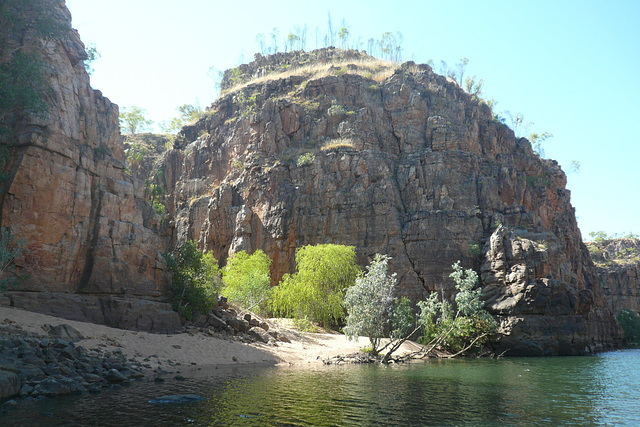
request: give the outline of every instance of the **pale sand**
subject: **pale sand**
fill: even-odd
[[[339,334],[289,332],[289,336],[295,336],[291,343],[278,342],[276,347],[259,343],[245,344],[226,339],[215,338],[203,333],[180,333],[168,335],[132,331],[113,328],[102,325],[69,320],[9,307],[0,307],[0,322],[14,322],[26,331],[42,335],[46,335],[43,325],[48,324],[53,326],[67,324],[78,330],[85,338],[75,344],[89,349],[94,348],[110,351],[121,350],[128,358],[133,357],[140,361],[150,358],[147,362],[154,368],[160,366],[165,369],[171,369],[172,365],[178,363],[183,366],[201,366],[255,364],[288,365],[319,364],[323,359],[357,352],[360,348],[368,344],[368,339],[362,337],[357,340],[349,341],[346,336]],[[397,352],[400,354],[416,350],[418,345],[408,342]]]

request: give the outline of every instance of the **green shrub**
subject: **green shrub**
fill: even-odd
[[[445,300],[440,301],[435,291],[425,300],[418,303],[420,310],[419,322],[424,328],[423,336],[420,340],[423,344],[438,346],[448,351],[456,353],[480,347],[487,341],[489,335],[497,330],[497,323],[483,307],[480,288],[474,289],[478,281],[477,273],[470,269],[464,271],[458,262],[452,266],[454,270],[450,275],[454,280],[458,292],[455,297],[457,311],[452,304]]]
[[[620,311],[616,314],[616,318],[619,324],[623,331],[624,335],[624,339],[627,344],[636,346],[640,344],[640,317],[637,313],[629,309],[625,309]]]
[[[158,201],[153,201],[152,203],[154,211],[159,215],[164,215],[166,211],[166,207],[165,206],[162,202]]]
[[[299,167],[309,166],[313,164],[315,160],[315,156],[312,152],[308,152],[299,156],[295,164]]]
[[[212,253],[205,253],[199,250],[195,241],[187,241],[173,253],[165,254],[169,271],[172,278],[172,301],[173,309],[187,319],[192,319],[196,313],[204,314],[211,310],[216,302],[216,298],[221,286],[220,273],[217,262]]]
[[[468,247],[469,251],[469,254],[474,257],[478,257],[482,255],[483,253],[482,246],[477,242],[471,242],[473,243],[469,243]]]
[[[238,159],[233,159],[231,162],[231,166],[234,172],[235,171],[239,172],[242,171],[244,168],[244,164]]]
[[[329,107],[328,111],[328,115],[333,116],[342,116],[347,114],[347,111],[344,106],[338,104],[334,104]]]
[[[346,290],[354,284],[360,270],[356,263],[355,247],[329,244],[322,244],[314,246],[304,246],[296,251],[296,261],[297,271],[292,275],[286,274],[279,286],[273,288],[272,293],[271,308],[277,313],[297,319],[306,319],[320,323],[325,327],[336,325],[342,320],[345,314],[343,303]]]
[[[271,260],[262,250],[258,250],[251,255],[248,254],[244,251],[237,252],[230,258],[227,264],[223,269],[223,278],[224,286],[221,293],[231,301],[249,309],[262,313],[266,312],[266,302],[269,295],[270,287],[270,270]]]
[[[139,142],[133,142],[130,146],[126,151],[126,159],[129,164],[133,166],[138,166],[142,161],[145,157],[151,154],[153,150],[147,144]]]

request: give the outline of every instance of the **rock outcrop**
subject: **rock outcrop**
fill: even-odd
[[[538,158],[525,138],[517,138],[511,129],[493,118],[489,106],[463,91],[457,83],[434,73],[429,66],[411,63],[395,66],[358,54],[329,49],[317,52],[257,58],[256,62],[226,74],[222,95],[196,124],[185,127],[164,159],[162,184],[166,189],[174,242],[194,238],[223,262],[233,251],[263,249],[271,258],[273,284],[294,267],[295,249],[307,244],[332,243],[355,245],[362,265],[378,252],[393,256],[391,268],[399,274],[399,293],[417,300],[436,290],[452,295],[451,265],[458,260],[481,271],[488,309],[501,320],[503,334],[495,341],[496,348],[509,354],[581,354],[609,347],[620,337],[614,318],[604,305],[589,255],[581,240],[564,174],[555,161]]]
[[[0,136],[9,153],[0,200],[0,224],[26,243],[25,255],[17,260],[18,273],[27,277],[20,287],[21,292],[77,293],[107,297],[128,298],[133,305],[140,298],[154,300],[161,312],[167,312],[165,304],[159,303],[168,293],[168,279],[162,254],[165,246],[155,229],[150,228],[151,208],[134,190],[134,182],[125,170],[123,147],[119,127],[118,107],[91,86],[83,61],[88,57],[77,33],[71,29],[71,17],[63,1],[47,1],[43,9],[62,31],[57,37],[45,40],[27,30],[20,38],[12,39],[17,49],[36,55],[41,66],[44,101],[48,107],[45,114],[38,114],[22,109],[1,112],[7,132]],[[179,326],[173,313],[164,323]],[[112,319],[123,313],[115,311],[101,314]],[[12,304],[17,305],[26,298],[12,298]],[[38,310],[32,302],[41,300],[36,295],[29,307]],[[114,301],[112,308],[127,306]],[[46,303],[40,308],[46,311],[52,304]],[[83,313],[79,307],[70,317]]]
[[[110,384],[127,384],[134,380],[143,379],[148,371],[141,363],[132,359],[128,360],[121,351],[112,352],[99,350],[87,350],[75,342],[83,339],[82,335],[70,325],[64,324],[56,326],[45,325],[48,329],[47,335],[29,333],[21,329],[20,325],[5,322],[0,327],[0,400],[19,396],[35,398],[41,396],[54,397],[91,392],[96,393]]]
[[[586,243],[596,266],[596,273],[604,296],[614,313],[627,309],[640,313],[640,239],[623,238],[619,239],[610,239]]]

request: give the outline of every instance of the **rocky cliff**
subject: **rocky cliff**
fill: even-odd
[[[501,320],[501,334],[495,341],[496,350],[515,354],[582,354],[612,346],[620,336],[611,312],[605,307],[592,262],[579,234],[564,174],[555,161],[538,158],[525,138],[517,138],[507,126],[492,119],[490,108],[426,65],[383,63],[356,51],[325,50],[268,57],[257,55],[255,62],[225,73],[222,95],[195,125],[185,127],[164,159],[162,184],[167,188],[174,240],[195,239],[223,262],[234,251],[263,249],[272,259],[273,284],[294,267],[295,249],[307,244],[332,243],[355,245],[363,265],[377,253],[389,254],[400,280],[398,292],[416,300],[436,290],[451,296],[450,266],[457,260],[480,271],[488,309]]]
[[[134,182],[125,170],[117,106],[91,87],[83,61],[88,57],[77,33],[71,29],[71,17],[63,1],[47,1],[42,8],[23,13],[46,13],[61,30],[56,37],[42,38],[27,28],[19,37],[9,37],[16,51],[30,52],[40,64],[45,110],[37,113],[17,107],[2,112],[4,131],[1,142],[8,148],[9,157],[5,165],[6,179],[3,183],[0,204],[0,224],[26,242],[26,254],[16,262],[20,273],[28,278],[21,285],[21,293],[8,293],[11,304],[45,312],[56,312],[71,318],[93,320],[118,326],[162,330],[176,327],[175,313],[167,312],[168,305],[158,303],[169,291],[163,256],[164,243],[156,231],[148,227],[151,208],[134,190]],[[36,22],[39,17],[35,15],[29,18]],[[139,299],[149,300],[140,305]]]
[[[596,274],[602,288],[603,294],[610,305],[614,313],[627,309],[640,313],[640,239],[624,238],[620,239],[611,239],[586,243],[596,266]]]

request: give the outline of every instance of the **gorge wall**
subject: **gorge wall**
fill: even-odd
[[[596,274],[602,288],[603,293],[614,313],[627,309],[640,313],[640,239],[626,238],[619,239],[609,239],[587,243],[589,250],[596,265]]]
[[[494,343],[496,349],[512,355],[582,354],[613,346],[619,341],[619,329],[604,301],[589,254],[580,237],[564,174],[555,161],[542,159],[533,152],[529,142],[492,117],[489,107],[425,65],[383,63],[358,52],[327,49],[308,53],[298,52],[267,57],[256,55],[256,61],[225,73],[222,95],[196,124],[183,128],[173,149],[165,155],[161,183],[166,189],[174,243],[193,238],[223,261],[235,251],[263,249],[271,258],[274,284],[294,267],[295,249],[307,244],[332,243],[355,245],[361,264],[367,264],[376,252],[393,256],[391,267],[399,276],[399,293],[417,300],[436,290],[451,296],[450,266],[457,260],[480,271],[488,309],[501,321],[501,333]]]
[[[620,340],[619,330],[597,279],[598,273],[580,237],[564,174],[555,162],[537,157],[529,142],[492,117],[489,107],[425,65],[406,63],[401,66],[377,61],[360,52],[331,49],[256,57],[255,61],[225,73],[221,96],[197,123],[184,127],[153,178],[167,190],[168,231],[164,229],[141,193],[143,185],[126,171],[116,106],[91,86],[83,62],[87,55],[62,0],[41,0],[50,6],[55,19],[64,29],[62,37],[46,40],[26,31],[0,47],[0,65],[9,60],[12,49],[34,52],[41,59],[48,115],[17,108],[2,109],[0,143],[9,150],[0,191],[0,225],[27,243],[26,253],[17,261],[18,273],[28,276],[19,290],[5,293],[0,302],[64,317],[129,328],[168,332],[180,326],[177,314],[165,303],[169,290],[163,252],[171,245],[193,238],[224,263],[233,252],[263,250],[271,257],[273,284],[294,268],[295,249],[308,244],[331,243],[354,245],[363,266],[378,252],[393,256],[391,267],[399,276],[398,293],[419,300],[435,290],[451,297],[450,266],[458,260],[480,272],[488,310],[500,320],[500,333],[493,343],[497,351],[512,355],[583,354],[615,346]]]
[[[16,262],[19,274],[26,277],[18,292],[7,292],[3,303],[80,320],[89,320],[114,326],[160,331],[176,329],[180,325],[177,316],[164,301],[168,293],[168,278],[162,253],[166,246],[158,231],[149,227],[149,220],[153,215],[147,203],[135,193],[133,179],[125,172],[124,155],[119,126],[118,107],[91,86],[83,63],[87,55],[77,32],[71,29],[71,16],[63,1],[46,1],[40,10],[62,29],[56,38],[44,39],[26,29],[19,37],[8,36],[16,50],[28,52],[41,63],[46,111],[35,113],[18,107],[2,111],[3,125],[7,131],[0,136],[9,153],[4,171],[8,177],[2,183],[0,203],[0,225],[26,242],[26,253]]]

